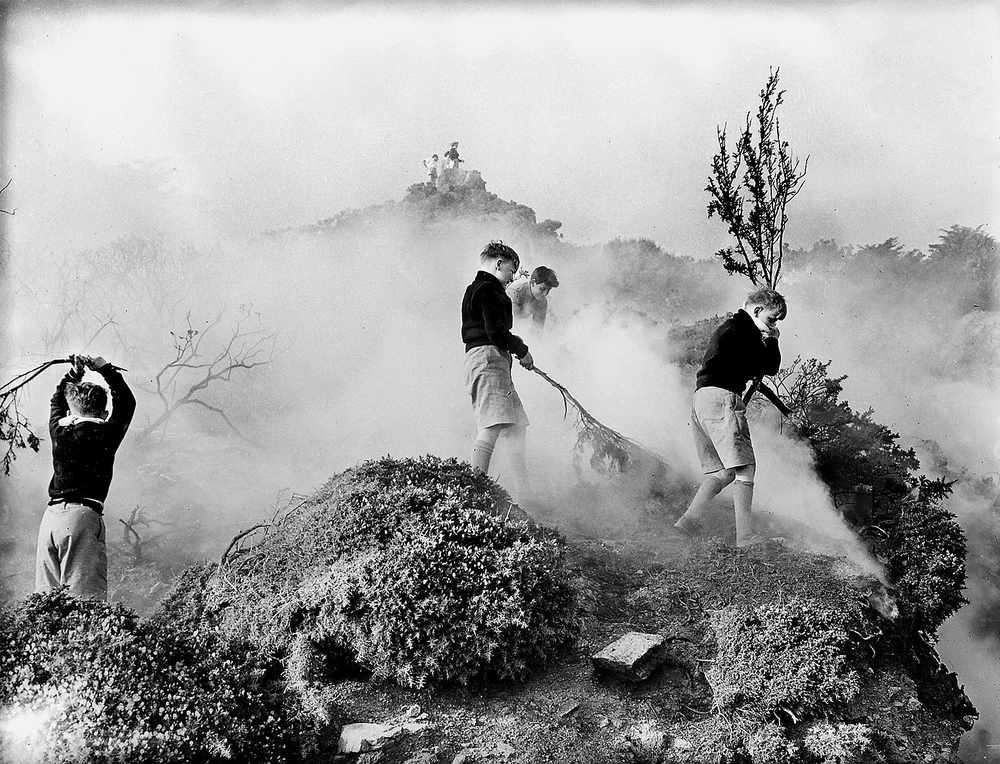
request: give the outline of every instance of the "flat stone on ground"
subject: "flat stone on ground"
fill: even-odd
[[[666,660],[665,639],[662,635],[636,632],[629,632],[591,657],[596,668],[614,673],[633,681],[644,681]]]
[[[380,748],[388,743],[401,734],[403,730],[400,725],[368,723],[347,724],[342,728],[338,744],[338,753],[361,753]]]

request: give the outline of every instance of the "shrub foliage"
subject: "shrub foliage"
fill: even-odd
[[[876,764],[885,760],[877,748],[876,733],[870,726],[863,724],[854,724],[819,722],[809,726],[803,738],[803,745],[806,754],[805,759],[826,764]]]
[[[899,434],[874,420],[873,411],[858,412],[840,398],[846,376],[829,377],[830,362],[798,358],[777,377],[778,387],[795,410],[791,418],[799,435],[809,443],[816,458],[817,472],[835,494],[864,484],[872,495],[872,514],[869,526],[857,529],[868,534],[874,550],[886,560],[888,577],[898,591],[900,609],[910,626],[931,633],[964,603],[966,540],[963,530],[944,504],[951,491],[951,484],[943,480],[930,480],[918,473],[920,464],[913,449],[900,446]]]
[[[0,614],[0,760],[21,761],[30,752],[32,760],[60,762],[93,761],[280,761],[290,758],[292,726],[282,713],[280,696],[271,695],[242,651],[205,632],[184,632],[167,623],[143,620],[124,606],[78,600],[62,591],[32,596]]]
[[[861,689],[861,664],[852,632],[859,635],[864,623],[861,605],[850,600],[835,608],[830,602],[795,596],[786,600],[758,605],[740,605],[716,611],[712,620],[718,643],[718,655],[705,676],[713,688],[715,708],[731,718],[737,731],[747,733],[768,720],[786,723],[815,717],[851,701]]]
[[[573,641],[579,629],[561,537],[526,520],[510,517],[510,499],[492,480],[461,462],[428,456],[415,459],[369,461],[333,477],[317,494],[273,527],[260,545],[206,576],[191,575],[165,606],[169,613],[212,614],[222,631],[248,637],[266,652],[281,655],[294,636],[330,656],[345,656],[381,677],[409,686],[446,682],[464,683],[476,677],[517,678]]]
[[[888,560],[887,571],[898,591],[901,613],[913,627],[934,634],[946,618],[958,610],[967,601],[962,594],[966,578],[966,536],[960,525],[942,503],[951,487],[941,481],[930,481],[920,477],[915,495],[901,503],[899,514],[886,523],[889,533],[881,547]]]

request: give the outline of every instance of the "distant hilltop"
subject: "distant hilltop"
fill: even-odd
[[[438,173],[436,184],[436,189],[440,191],[446,191],[464,187],[485,190],[486,184],[478,170],[464,170],[457,168],[445,168]]]
[[[385,202],[358,209],[347,209],[311,224],[265,231],[261,236],[268,237],[291,235],[322,235],[375,226],[393,219],[405,218],[424,226],[459,221],[484,221],[496,228],[498,236],[514,233],[535,240],[561,241],[561,221],[546,219],[539,222],[535,212],[530,206],[506,200],[487,190],[485,181],[480,171],[445,167],[437,176],[435,182],[429,181],[411,184],[402,200]]]

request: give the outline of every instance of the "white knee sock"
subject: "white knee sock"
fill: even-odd
[[[474,468],[478,468],[484,472],[488,472],[491,460],[494,450],[494,443],[486,440],[476,440],[473,445],[471,457],[471,463]]]

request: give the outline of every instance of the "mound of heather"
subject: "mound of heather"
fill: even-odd
[[[188,571],[164,606],[165,614],[176,620],[207,621],[226,634],[248,640],[263,653],[283,657],[292,679],[314,680],[346,664],[359,666],[381,679],[392,679],[405,686],[467,682],[474,678],[518,678],[573,642],[579,630],[561,537],[529,521],[490,478],[457,461],[428,456],[417,459],[382,459],[365,462],[333,477],[315,494],[270,526],[259,544],[216,565]]]
[[[78,600],[62,590],[46,594],[33,594],[18,604],[0,609],[0,762],[47,762],[294,761],[298,745],[296,721],[286,713],[284,698],[266,679],[261,665],[239,647],[204,630],[190,630],[167,621],[143,619],[122,605]]]

